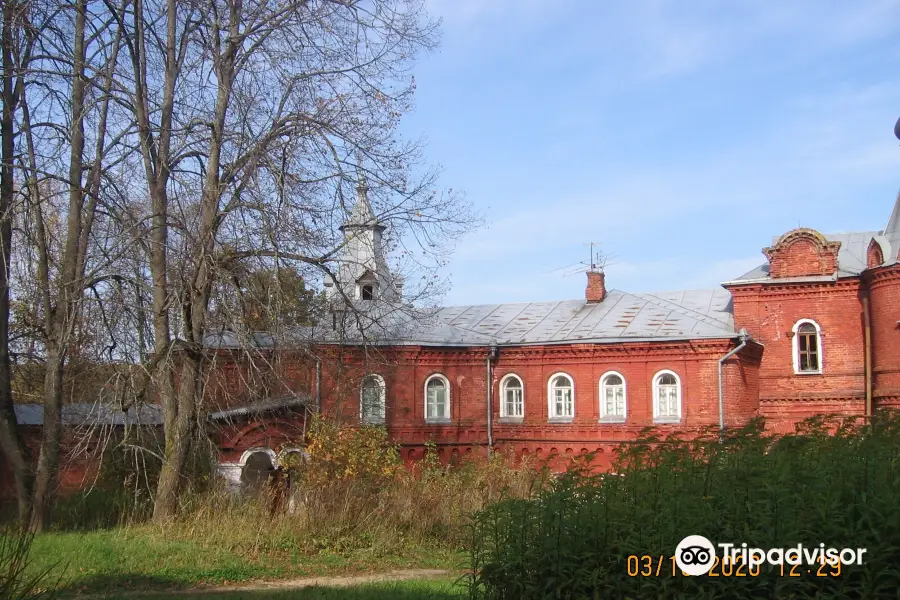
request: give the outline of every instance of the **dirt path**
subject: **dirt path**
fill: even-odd
[[[336,576],[303,578],[269,581],[260,581],[242,584],[222,586],[213,586],[198,588],[187,588],[175,590],[168,590],[162,593],[173,596],[186,595],[196,596],[204,594],[240,592],[252,592],[268,590],[276,591],[298,589],[318,586],[329,587],[346,587],[369,583],[397,581],[443,577],[453,575],[451,571],[443,569],[407,569],[375,574],[352,576]],[[161,590],[148,590],[118,593],[118,597],[138,597],[146,595],[159,595]],[[105,596],[82,595],[81,599],[94,598],[100,598]]]

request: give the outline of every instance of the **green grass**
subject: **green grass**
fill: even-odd
[[[177,596],[186,600],[193,598],[202,598],[206,600],[457,600],[465,596],[465,588],[451,580],[421,580],[411,581],[366,584],[352,587],[312,587],[289,590],[241,591],[221,593],[213,593],[185,594]],[[168,595],[120,596],[112,595],[107,597],[111,600],[115,598],[128,598],[146,600],[161,600],[173,597]]]
[[[148,526],[79,533],[50,533],[37,536],[32,547],[30,569],[36,572],[57,564],[64,569],[61,585],[68,592],[102,592],[112,590],[170,589],[244,582],[248,581],[383,572],[399,569],[420,568],[440,568],[456,570],[466,566],[465,557],[458,552],[434,547],[411,547],[402,553],[383,554],[371,549],[360,549],[339,553],[323,551],[309,555],[289,548],[255,553],[233,551],[223,544],[204,544],[188,539],[173,539]]]

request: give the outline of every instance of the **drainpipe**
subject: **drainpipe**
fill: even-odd
[[[315,402],[316,414],[320,414],[321,412],[321,359],[317,357],[316,361],[315,382]]]
[[[872,415],[873,409],[873,404],[872,383],[873,383],[872,362],[871,312],[868,289],[865,289],[862,295],[864,323],[865,389],[865,416],[868,420]]]
[[[718,397],[719,419],[719,428],[720,442],[725,428],[724,396],[723,389],[723,363],[741,350],[746,347],[750,337],[746,330],[742,328],[739,335],[741,341],[739,345],[727,353],[718,360]]]
[[[486,379],[487,429],[487,453],[489,457],[492,455],[493,442],[492,423],[492,362],[498,358],[499,354],[499,349],[494,341],[490,345],[488,355],[486,362]]]

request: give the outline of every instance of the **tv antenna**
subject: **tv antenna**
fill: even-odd
[[[606,262],[605,258],[599,249],[600,245],[600,242],[592,242],[585,242],[584,245],[590,247],[590,252],[588,264],[589,270],[593,271],[598,270],[603,271]],[[595,246],[597,250],[595,254]]]
[[[588,261],[581,261],[552,270],[550,273],[557,273],[561,272],[562,277],[569,276],[590,271],[602,271],[610,264],[610,259],[615,257],[600,251],[600,242],[585,242],[583,245],[590,248],[590,252]]]

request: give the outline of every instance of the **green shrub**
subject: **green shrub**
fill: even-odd
[[[480,599],[595,598],[897,598],[900,578],[900,417],[886,413],[870,426],[824,418],[807,421],[795,434],[777,438],[764,435],[761,420],[729,434],[720,442],[715,432],[705,431],[697,440],[658,439],[649,432],[622,456],[615,475],[594,474],[585,469],[572,469],[534,499],[507,499],[476,513],[471,528],[471,597]],[[684,576],[669,560],[682,537],[701,534],[715,543],[732,542],[765,549],[798,545],[868,549],[863,566],[844,565],[839,576],[820,577],[802,572],[793,577],[766,563],[757,576]],[[633,559],[629,574],[629,556],[653,556],[648,576],[642,576]]]

